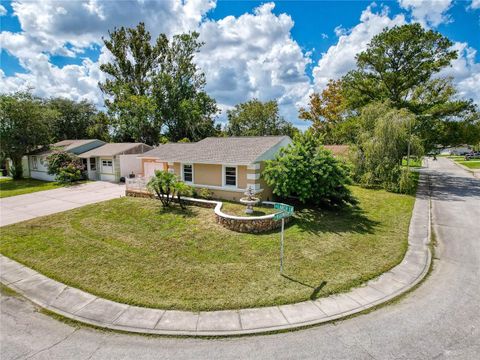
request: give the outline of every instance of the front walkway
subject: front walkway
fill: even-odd
[[[403,261],[397,266],[361,287],[354,289],[347,293],[295,304],[260,308],[221,311],[197,312],[151,309],[128,305],[106,300],[48,278],[6,257],[0,255],[1,282],[42,307],[71,319],[106,328],[131,332],[166,335],[217,336],[249,334],[275,331],[295,328],[327,322],[360,312],[388,301],[409,290],[419,282],[427,274],[431,260],[431,255],[428,245],[430,238],[430,199],[426,175],[422,175],[410,226],[409,237],[409,248]]]
[[[72,209],[90,204],[108,200],[125,195],[125,186],[107,182],[97,181],[87,183],[27,194],[3,198],[0,199],[0,226],[3,226],[47,215]]]

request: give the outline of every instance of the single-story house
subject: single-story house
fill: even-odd
[[[141,163],[137,156],[152,149],[151,146],[141,143],[108,143],[78,155],[83,161],[90,180],[97,180],[117,182],[123,177],[127,177],[132,173],[137,174],[142,172]]]
[[[55,150],[60,150],[77,155],[98,147],[106,143],[96,139],[87,139],[85,140],[63,140],[50,145],[49,147],[40,149],[31,153],[26,156],[28,165],[27,167],[28,171],[23,173],[32,178],[47,181],[55,181],[55,176],[48,174],[47,160],[48,155],[52,154]]]
[[[457,147],[448,147],[441,150],[440,153],[442,155],[454,155],[459,156],[464,155],[472,151],[471,147],[468,145],[461,145]]]
[[[210,137],[195,143],[172,143],[160,145],[138,157],[142,160],[143,176],[148,178],[154,175],[155,170],[167,170],[174,173],[187,184],[197,188],[206,188],[212,191],[214,197],[230,200],[237,200],[243,196],[247,187],[251,187],[264,201],[272,198],[272,192],[261,177],[265,160],[273,159],[279,150],[293,141],[287,136],[265,136],[263,137]]]

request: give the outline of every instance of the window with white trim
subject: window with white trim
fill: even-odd
[[[187,183],[192,183],[193,181],[193,165],[191,164],[183,164],[183,181]]]
[[[237,169],[236,167],[226,166],[224,168],[224,178],[225,186],[232,186],[236,187],[237,185]]]
[[[37,161],[37,156],[33,156],[32,159],[32,166],[33,170],[37,170],[38,166]]]

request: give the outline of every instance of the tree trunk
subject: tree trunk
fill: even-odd
[[[12,161],[12,165],[9,170],[11,177],[16,180],[23,178],[23,174],[22,157],[16,157],[11,159]]]

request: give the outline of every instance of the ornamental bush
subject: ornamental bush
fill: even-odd
[[[152,177],[147,184],[147,189],[151,192],[155,193],[161,202],[164,207],[169,207],[171,203],[174,199],[176,195],[177,200],[182,208],[184,208],[184,204],[181,197],[189,197],[193,195],[193,189],[192,187],[177,179],[176,175],[167,171],[157,170],[155,172],[155,176]]]
[[[340,206],[357,203],[347,186],[350,182],[348,166],[343,162],[335,158],[330,151],[323,147],[319,138],[308,131],[304,134],[298,135],[289,146],[281,150],[273,160],[267,161],[262,176],[266,183],[271,187],[274,194],[280,197],[296,197],[301,202],[317,205]]]
[[[55,175],[57,181],[61,183],[66,183],[78,181],[84,179],[85,175],[83,166],[82,161],[78,157],[73,154],[68,153],[64,151],[56,151],[48,156],[47,159],[48,174]]]

